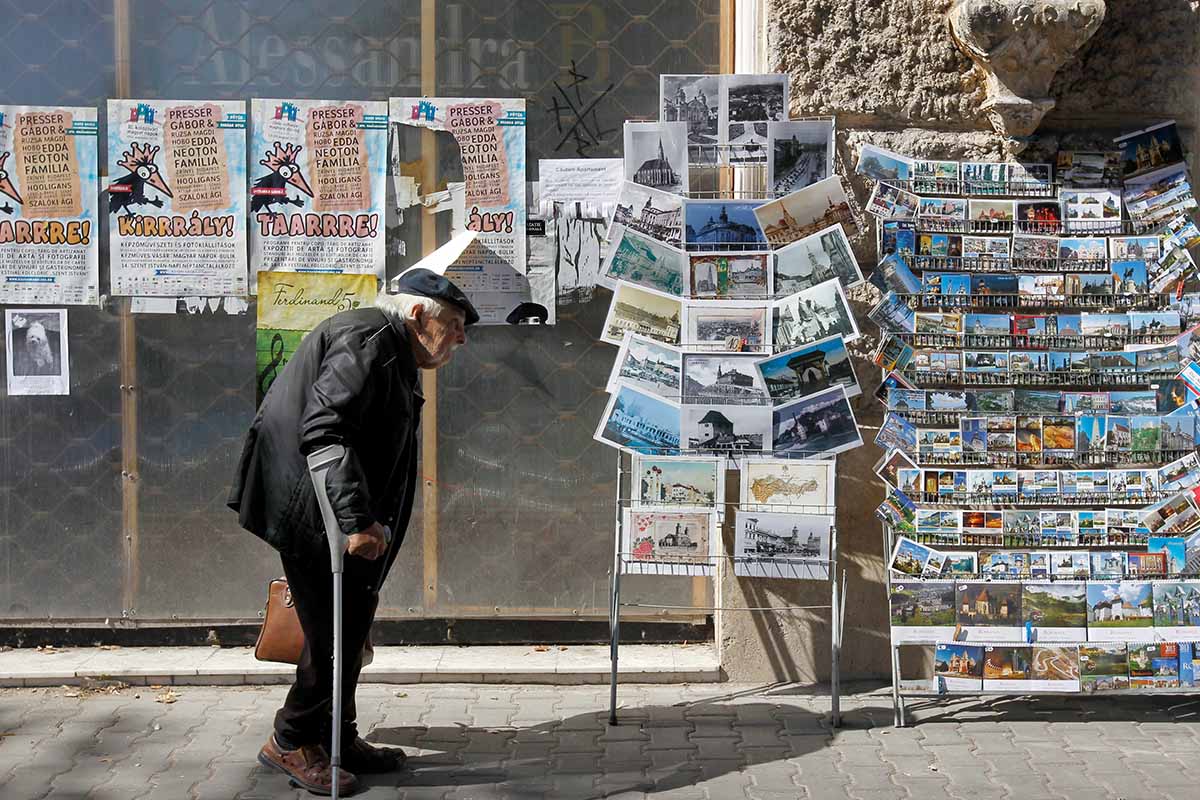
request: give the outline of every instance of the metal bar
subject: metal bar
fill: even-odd
[[[829,559],[833,561],[833,568],[829,572],[829,593],[830,597],[829,622],[829,721],[834,728],[841,728],[841,700],[840,696],[841,686],[841,616],[838,611],[841,606],[838,591],[838,537],[835,532],[829,539]]]
[[[609,725],[614,726],[618,724],[617,710],[617,693],[619,646],[619,622],[621,605],[619,595],[620,574],[622,565],[621,548],[623,517],[620,502],[616,509],[616,519],[614,529],[614,552],[610,585],[610,704]],[[622,464],[623,454],[618,451],[616,458],[617,467],[616,482],[616,490],[619,498],[621,493],[622,479]]]
[[[423,604],[427,610],[436,606],[438,595],[438,539],[439,519],[438,464],[438,409],[436,372],[424,369],[421,373],[421,388],[426,401],[422,410],[422,500]],[[423,96],[433,96],[436,92],[436,0],[421,0],[421,91]],[[432,192],[437,182],[437,141],[433,131],[423,128],[420,133],[422,191]],[[437,247],[436,219],[428,208],[423,208],[421,230],[422,256],[430,255]]]
[[[140,540],[138,474],[138,413],[137,398],[136,325],[128,297],[119,301],[119,353],[121,436],[122,523],[124,553],[122,596],[123,614],[128,617],[136,614],[136,604],[140,581]],[[115,93],[118,98],[128,97],[131,90],[130,42],[131,20],[129,0],[113,0],[114,26]]]

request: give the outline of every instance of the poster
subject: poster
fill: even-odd
[[[67,316],[66,309],[5,309],[5,332],[8,355],[6,371],[7,391],[10,396],[27,395],[69,395],[69,366]]]
[[[114,295],[246,295],[247,290],[245,189],[246,177],[245,103],[241,101],[108,100],[108,181],[105,204],[110,228],[111,290]]]
[[[251,101],[250,189],[250,262],[254,270],[374,274],[383,279],[385,267],[384,215],[388,107],[385,101],[340,102],[305,100],[255,99]]]
[[[459,147],[464,181],[461,204],[466,229],[479,232],[477,239],[445,274],[469,296],[484,324],[518,323],[533,320],[545,325],[551,321],[554,293],[552,286],[553,274],[526,275],[526,116],[524,99],[466,98],[390,98],[390,123],[451,133]]]
[[[375,304],[377,280],[374,275],[346,275],[313,273],[262,272],[257,275],[258,291],[256,334],[256,402],[260,402],[305,335],[322,321],[336,313]]]
[[[98,300],[98,235],[96,224],[98,122],[95,108],[11,106],[0,105],[0,303],[39,304],[96,304]]]

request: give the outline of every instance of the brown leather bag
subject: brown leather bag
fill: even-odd
[[[277,578],[268,583],[268,598],[264,613],[264,620],[255,647],[254,655],[257,660],[295,665],[299,663],[305,639],[286,578]],[[363,651],[362,667],[372,663],[374,655],[373,644],[369,635]]]

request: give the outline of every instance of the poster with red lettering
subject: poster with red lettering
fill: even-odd
[[[312,272],[335,274],[374,274],[383,279],[385,267],[385,233],[384,218],[388,109],[386,101],[341,101],[255,98],[251,101],[250,228],[250,261],[253,271]]]
[[[98,235],[96,228],[97,166],[97,114],[94,108],[0,105],[0,304],[95,304],[98,300]]]
[[[245,184],[246,180],[246,103],[237,101],[108,100],[108,178],[105,201],[110,230],[111,294],[136,296],[247,295]]]

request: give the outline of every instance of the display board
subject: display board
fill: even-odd
[[[1191,191],[1172,124],[1117,138],[1111,152],[1059,152],[1056,164],[974,163],[921,160],[866,145],[855,169],[874,183],[867,209],[879,217],[881,262],[869,279],[884,295],[869,315],[882,332],[873,360],[885,373],[878,397],[887,412],[876,442],[888,451],[876,466],[889,494],[877,513],[885,524],[893,646],[918,643],[934,650],[934,677],[903,682],[893,653],[896,691],[952,692],[1107,691],[1130,688],[1176,689],[1191,686],[1191,643],[1200,639],[1200,613],[1193,613],[1191,580],[1200,565],[1196,410],[1200,396],[1188,381],[1199,372],[1192,343],[1198,317],[1195,266],[1189,249],[1200,243]],[[1160,675],[1152,681],[1138,673],[1151,648]]]

